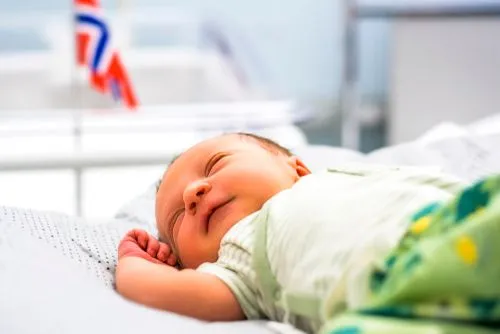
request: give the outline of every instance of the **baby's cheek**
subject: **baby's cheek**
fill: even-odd
[[[200,231],[195,229],[200,226],[191,227],[197,223],[190,224],[184,221],[183,224],[178,233],[176,243],[179,258],[185,268],[191,269],[195,269],[204,262],[211,262],[211,257],[208,248],[207,235],[202,235]]]
[[[180,259],[184,262],[184,257],[186,252],[187,251],[185,250],[190,248],[189,244],[191,243],[195,243],[196,241],[196,237],[192,235],[192,232],[190,235],[190,229],[183,227],[188,224],[183,224],[180,228],[178,233],[175,239],[175,242],[176,250]]]

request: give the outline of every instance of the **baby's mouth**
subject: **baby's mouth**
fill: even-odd
[[[227,200],[221,203],[212,209],[208,214],[206,220],[206,231],[208,232],[210,228],[210,226],[214,223],[212,220],[212,218],[216,212],[218,212],[221,208],[222,210],[224,206],[234,200],[234,197],[232,197]],[[218,217],[220,221],[220,219],[222,217]]]

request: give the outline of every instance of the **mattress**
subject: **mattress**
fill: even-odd
[[[13,334],[48,333],[134,333],[155,332],[159,330],[176,333],[259,333],[294,332],[293,328],[264,321],[248,321],[228,323],[207,323],[170,313],[151,309],[129,302],[117,294],[112,287],[114,267],[116,263],[116,246],[122,235],[129,229],[136,226],[125,221],[112,221],[98,226],[87,224],[81,219],[57,213],[15,208],[0,207],[0,301],[0,333]]]
[[[37,333],[131,333],[163,330],[176,333],[201,331],[205,333],[298,333],[295,329],[289,326],[266,321],[251,321],[228,323],[208,323],[173,314],[144,307],[125,300],[114,291],[113,282],[117,245],[122,236],[131,228],[142,227],[155,234],[154,219],[154,200],[156,180],[151,180],[151,186],[120,209],[112,219],[100,224],[91,224],[86,220],[58,213],[0,206],[0,302],[0,333],[18,334]],[[361,163],[396,164],[433,166],[471,181],[480,177],[500,170],[500,131],[493,131],[487,121],[488,131],[483,131],[480,122],[471,127],[445,124],[431,130],[416,141],[378,150],[367,155],[343,149],[325,146],[308,146],[295,151],[315,170],[338,164]]]

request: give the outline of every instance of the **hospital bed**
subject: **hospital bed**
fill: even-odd
[[[143,307],[124,300],[112,290],[114,268],[116,263],[116,248],[121,236],[133,227],[141,227],[155,233],[153,207],[154,203],[155,185],[161,175],[157,175],[143,192],[138,194],[105,223],[93,224],[84,218],[58,213],[0,206],[0,333],[18,334],[33,333],[129,333],[162,331],[177,333],[295,333],[295,329],[289,326],[266,321],[253,321],[230,323],[207,323]],[[442,124],[430,130],[414,141],[375,151],[367,155],[347,149],[326,146],[298,145],[294,149],[314,171],[334,164],[357,163],[399,164],[433,166],[454,174],[471,181],[487,174],[500,170],[500,114],[466,126],[449,123]],[[0,169],[20,167],[21,160],[1,160]],[[32,164],[41,167],[41,161],[30,160]],[[93,159],[83,159],[78,161],[83,164]],[[137,161],[148,162],[143,157]]]

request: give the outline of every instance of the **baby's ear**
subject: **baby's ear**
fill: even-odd
[[[291,156],[290,158],[289,156],[289,163],[294,169],[296,174],[298,178],[311,174],[311,172],[307,166],[305,164],[299,157],[295,156]]]

